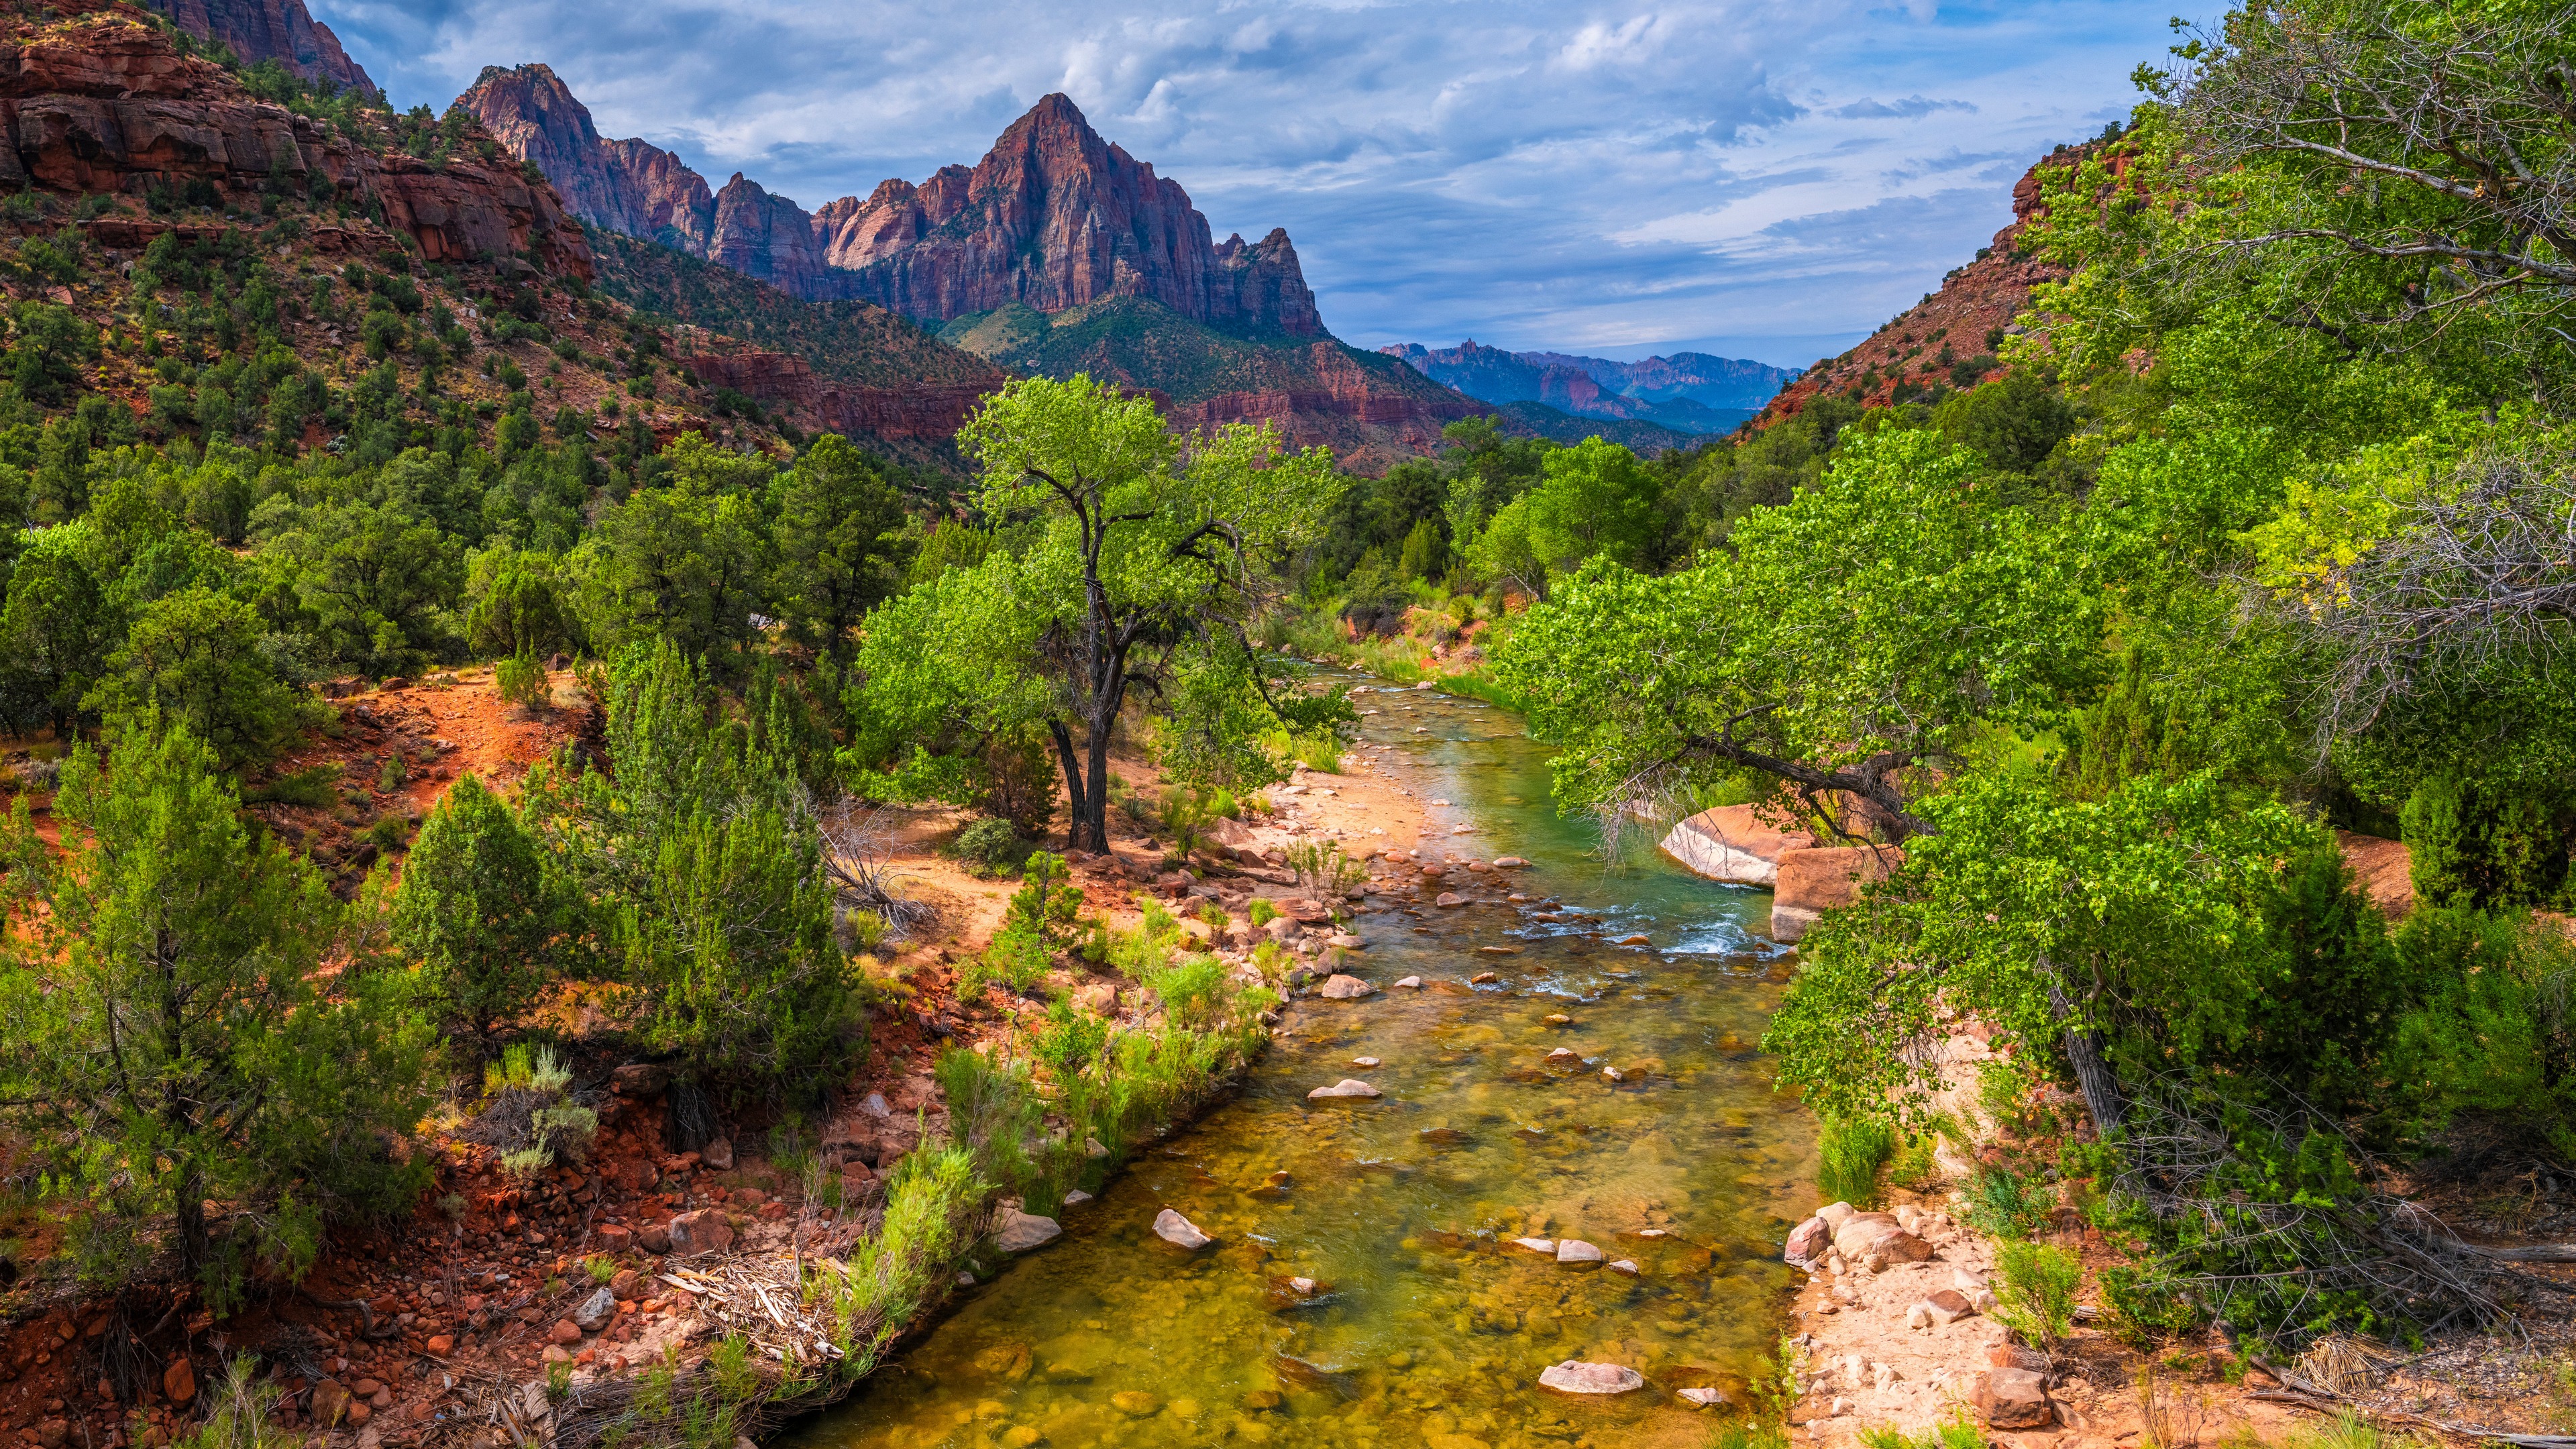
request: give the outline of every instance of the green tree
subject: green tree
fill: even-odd
[[[419,963],[430,1000],[452,1036],[470,1039],[487,1058],[499,1038],[563,972],[583,932],[569,896],[549,870],[534,838],[509,805],[468,772],[446,791],[429,814],[406,860],[391,922],[393,939],[406,958]]]
[[[556,560],[548,556],[498,544],[475,555],[466,591],[470,602],[466,625],[467,648],[478,658],[541,656],[572,649],[580,641],[577,623],[565,599],[565,583]]]
[[[771,558],[770,532],[761,506],[769,469],[764,461],[739,459],[690,432],[664,450],[668,486],[641,489],[602,516],[596,533],[582,544],[573,561],[581,581],[580,606],[588,634],[602,646],[612,648],[633,641],[667,637],[693,656],[746,647],[754,632],[753,614],[768,605]]]
[[[833,934],[835,903],[818,823],[792,761],[769,746],[794,731],[728,720],[703,671],[667,640],[621,650],[611,670],[606,729],[611,775],[586,770],[577,780],[552,763],[530,773],[525,810],[604,926],[604,947],[636,994],[636,1024],[652,1047],[681,1056],[699,1080],[755,1091],[829,1079],[857,1046],[864,1019],[857,981]]]
[[[452,612],[463,591],[464,573],[457,544],[429,521],[393,502],[355,501],[304,509],[297,530],[275,542],[299,563],[298,588],[322,640],[342,665],[371,678],[417,673],[436,660],[452,656],[460,647]]]
[[[122,646],[107,659],[106,674],[84,699],[84,705],[112,716],[137,715],[155,708],[213,749],[228,768],[268,758],[319,711],[318,703],[283,681],[262,649],[258,619],[247,604],[204,587],[192,587],[151,604],[137,616]]]
[[[0,606],[0,647],[6,650],[6,670],[13,690],[27,707],[48,717],[59,738],[66,737],[82,700],[104,672],[108,653],[115,641],[115,621],[103,593],[80,560],[79,551],[50,535],[70,531],[58,528],[20,560],[10,577],[5,606]]]
[[[908,596],[882,633],[872,619],[861,658],[870,706],[900,737],[962,724],[981,740],[1036,722],[1052,738],[1068,792],[1075,846],[1106,849],[1110,738],[1131,690],[1142,677],[1168,698],[1183,691],[1177,674],[1250,655],[1241,627],[1272,583],[1267,564],[1314,538],[1341,484],[1324,449],[1286,454],[1269,430],[1237,426],[1176,441],[1153,403],[1079,377],[1018,379],[987,399],[959,436],[983,471],[977,502],[991,518],[1028,520],[1032,536],[1025,552],[994,552],[977,569],[952,569]],[[1268,702],[1267,684],[1256,667],[1236,677]]]
[[[774,591],[780,613],[794,637],[838,657],[847,656],[854,630],[867,610],[894,592],[902,576],[904,514],[901,495],[868,458],[836,434],[819,438],[792,470],[777,479],[776,532],[778,565]]]
[[[267,1255],[297,1277],[319,1249],[318,1225],[329,1215],[406,1206],[428,1180],[426,1161],[387,1156],[385,1143],[409,1137],[426,1108],[432,1036],[406,1003],[407,984],[396,976],[343,974],[326,995],[316,980],[342,912],[319,872],[248,830],[212,752],[189,731],[146,712],[114,735],[112,768],[84,747],[67,757],[54,806],[65,850],[55,859],[19,799],[7,828],[13,922],[26,936],[0,972],[0,1098],[29,1140],[51,1144],[51,1185],[76,1205],[79,1261],[98,1287],[131,1273],[147,1258],[156,1223],[173,1222],[177,1249],[220,1312],[237,1303],[249,1259]],[[238,1205],[231,1232],[219,1240],[204,1208],[210,1198]]]

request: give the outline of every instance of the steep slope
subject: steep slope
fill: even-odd
[[[1540,437],[1571,445],[1595,436],[1623,445],[1642,456],[1655,456],[1673,449],[1694,446],[1697,436],[1651,422],[1575,415],[1536,401],[1518,401],[1496,405],[1490,410],[1503,420],[1502,430],[1511,435]]]
[[[1068,98],[1050,94],[1010,126],[977,166],[948,165],[919,185],[889,179],[865,198],[845,197],[811,213],[738,173],[715,191],[674,157],[644,142],[603,139],[588,112],[546,65],[487,68],[459,102],[511,151],[537,164],[586,222],[715,263],[811,303],[869,302],[944,331],[944,339],[1012,368],[1063,375],[1081,369],[1163,395],[1181,424],[1269,419],[1296,445],[1328,444],[1355,467],[1372,468],[1437,447],[1442,424],[1476,410],[1468,400],[1407,370],[1366,358],[1329,336],[1286,232],[1218,243],[1182,188],[1098,135]],[[776,348],[821,367],[810,349]]]
[[[1771,401],[1752,425],[1758,428],[1795,415],[1819,394],[1840,394],[1871,407],[1916,400],[1935,400],[1942,392],[1969,387],[1998,370],[1995,353],[2005,337],[2021,331],[2016,319],[2028,308],[2034,287],[2066,277],[2065,270],[2020,250],[2023,232],[2043,214],[2038,168],[2071,166],[2084,155],[2081,147],[2059,147],[2023,175],[2012,190],[2014,218],[1971,262],[1948,273],[1940,289],[1883,325],[1864,342],[1840,356],[1822,359]]]
[[[322,80],[371,94],[380,93],[363,68],[350,58],[328,26],[313,19],[302,0],[145,0],[197,39],[228,46],[246,66],[273,59],[297,76],[308,81]]]
[[[960,469],[950,440],[977,399],[1000,385],[1007,374],[980,356],[946,345],[883,309],[865,302],[809,302],[719,265],[603,230],[593,235],[599,290],[645,314],[691,324],[678,343],[681,363],[708,386],[736,390],[814,428],[835,431],[910,464],[951,472]]]
[[[1140,298],[1107,298],[1050,315],[1020,304],[953,320],[938,333],[941,340],[1019,371],[1066,377],[1078,372],[1155,393],[1177,427],[1268,421],[1299,446],[1325,444],[1348,466],[1368,472],[1439,449],[1445,423],[1488,411],[1477,403],[1393,363],[1325,336],[1300,346],[1266,344],[1234,336],[1178,316],[1154,301]]]
[[[1685,352],[1631,363],[1550,352],[1515,352],[1479,345],[1471,339],[1454,349],[1432,350],[1413,343],[1380,348],[1432,378],[1479,399],[1497,404],[1531,402],[1580,417],[1653,423],[1681,433],[1725,432],[1753,415],[1796,373],[1760,363]]]
[[[714,200],[703,178],[668,152],[639,140],[610,141],[599,136],[590,114],[549,67],[540,63],[509,68],[488,66],[460,101],[507,150],[538,165],[574,215],[595,227],[658,242],[698,256],[705,256],[714,217]]]

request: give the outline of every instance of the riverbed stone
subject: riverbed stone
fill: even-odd
[[[617,1298],[609,1286],[601,1286],[573,1312],[572,1321],[585,1333],[595,1333],[616,1316]]]
[[[1123,1390],[1111,1394],[1111,1405],[1120,1412],[1132,1418],[1144,1418],[1159,1412],[1163,1405],[1163,1400],[1157,1395],[1142,1390]]]
[[[1328,978],[1320,991],[1320,995],[1329,1000],[1355,1000],[1374,994],[1377,988],[1361,979],[1341,974],[1335,974]]]
[[[1556,1240],[1536,1237],[1524,1237],[1512,1240],[1514,1246],[1542,1256],[1555,1257],[1557,1250]]]
[[[1539,1377],[1540,1385],[1560,1392],[1588,1395],[1613,1395],[1634,1391],[1644,1386],[1643,1376],[1634,1369],[1615,1364],[1589,1363],[1570,1359],[1547,1368]]]
[[[1491,863],[1495,869],[1514,869],[1528,866],[1528,861],[1520,857],[1507,855],[1496,857]]]
[[[1455,892],[1444,892],[1436,897],[1434,904],[1440,908],[1456,908],[1468,904],[1467,898]]]
[[[1014,1209],[1008,1211],[994,1237],[994,1245],[1002,1251],[1015,1254],[1031,1250],[1054,1240],[1061,1234],[1060,1224],[1054,1219]]]
[[[1381,1059],[1371,1056],[1361,1056],[1353,1059],[1351,1064],[1364,1069],[1372,1069],[1382,1065]]]
[[[1383,1095],[1380,1090],[1367,1082],[1351,1079],[1345,1079],[1330,1086],[1313,1089],[1308,1095],[1308,1100],[1359,1099],[1376,1099]]]
[[[1183,1248],[1193,1250],[1208,1246],[1216,1240],[1200,1229],[1177,1211],[1167,1208],[1157,1214],[1152,1226],[1156,1235],[1166,1241]]]
[[[1325,943],[1329,947],[1352,951],[1362,951],[1366,949],[1366,944],[1362,937],[1346,933],[1339,933],[1327,937]]]
[[[1597,1246],[1585,1241],[1568,1239],[1558,1241],[1556,1259],[1561,1265],[1582,1266],[1596,1266],[1604,1262],[1605,1256]]]
[[[1421,988],[1422,984],[1421,978],[1417,975],[1402,978],[1395,982],[1394,986],[1399,989],[1417,990]]]
[[[1803,1220],[1789,1235],[1784,1251],[1784,1261],[1793,1266],[1807,1268],[1815,1265],[1832,1243],[1831,1225],[1820,1214]]]
[[[1990,1427],[2001,1429],[2032,1429],[2045,1427],[2055,1420],[2055,1412],[2040,1374],[2026,1369],[2000,1368],[1989,1371],[1978,1380],[1973,1398],[1974,1405],[1985,1417]]]

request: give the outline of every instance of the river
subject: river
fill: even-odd
[[[1778,1339],[1793,1275],[1778,1259],[1788,1226],[1812,1206],[1813,1123],[1771,1089],[1771,1066],[1755,1047],[1786,976],[1780,950],[1759,939],[1769,895],[1703,882],[1661,858],[1643,831],[1605,861],[1594,828],[1550,809],[1546,756],[1507,711],[1427,690],[1361,694],[1360,746],[1431,809],[1423,856],[1529,858],[1507,881],[1535,899],[1440,911],[1426,901],[1362,915],[1363,976],[1382,987],[1416,973],[1431,985],[1350,1002],[1301,1001],[1237,1097],[1166,1141],[1145,1147],[1096,1200],[1062,1211],[1064,1237],[1010,1265],[842,1405],[790,1431],[786,1449],[955,1449],[1046,1444],[1065,1449],[1254,1444],[1442,1449],[1703,1444],[1725,1412],[1686,1405],[1675,1390],[1714,1385],[1741,1404],[1745,1377]],[[1537,1387],[1540,1371],[1565,1358],[1622,1364],[1644,1373],[1648,1386],[1613,1399],[1577,1399]],[[1585,1240],[1637,1270],[1565,1266],[1510,1243],[1520,1237]],[[1220,1241],[1192,1256],[1161,1243],[1148,1227],[1161,1208],[1174,1207]],[[1384,1090],[1373,1103],[1309,1103],[1307,1091],[1351,1076]]]

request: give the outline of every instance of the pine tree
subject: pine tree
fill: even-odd
[[[299,1273],[318,1249],[320,1223],[333,1212],[390,1208],[417,1195],[427,1165],[388,1160],[385,1142],[414,1129],[426,1107],[431,1034],[408,1004],[410,984],[397,973],[343,971],[325,987],[320,975],[343,914],[319,871],[246,828],[209,747],[149,710],[118,731],[108,763],[84,747],[67,757],[55,803],[64,851],[52,858],[20,796],[5,833],[17,949],[0,972],[0,1094],[17,1126],[53,1153],[45,1185],[74,1206],[76,1260],[96,1287],[123,1281],[150,1257],[153,1225],[172,1221],[180,1254],[218,1308],[236,1300],[248,1256],[262,1254]],[[213,1199],[232,1210],[222,1233],[205,1206]]]
[[[579,920],[568,894],[551,878],[534,840],[512,808],[469,772],[442,796],[421,829],[405,868],[391,923],[395,944],[406,958],[419,962],[425,987],[451,1036],[471,1038],[487,1056],[498,1035],[563,974],[563,961],[579,940]]]

